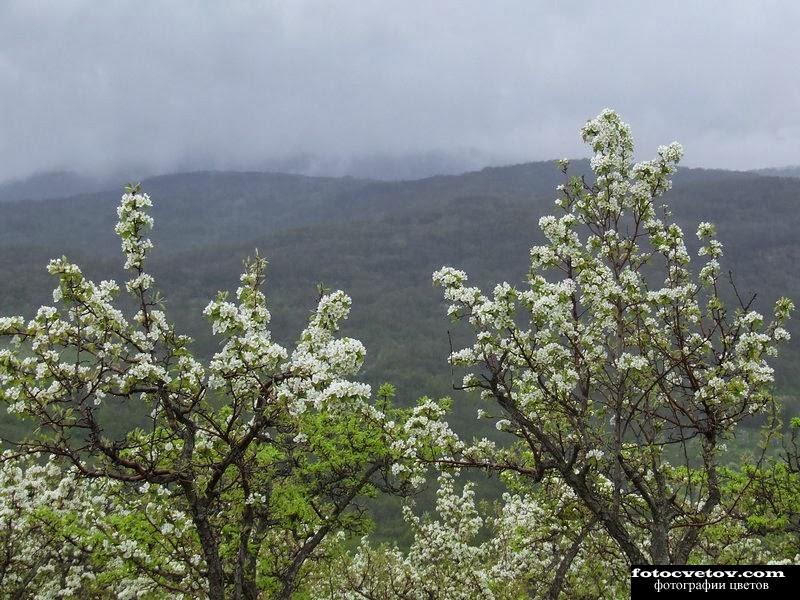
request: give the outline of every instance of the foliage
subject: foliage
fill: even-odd
[[[523,493],[507,493],[492,507],[489,515],[482,515],[475,500],[474,486],[468,482],[458,494],[453,475],[442,473],[439,478],[435,516],[420,519],[407,505],[404,516],[415,537],[406,554],[395,545],[372,547],[365,538],[354,555],[342,557],[316,584],[318,594],[340,599],[375,598],[414,600],[445,598],[468,600],[473,598],[506,599],[557,597],[562,593],[569,597],[626,597],[627,567],[596,521],[586,524],[581,514],[584,510],[570,490],[554,479]],[[596,561],[597,556],[604,556],[604,563]]]
[[[451,318],[469,324],[473,343],[450,354],[451,364],[470,368],[462,387],[478,391],[486,406],[477,417],[491,420],[509,443],[484,438],[467,443],[434,417],[426,425],[437,437],[442,454],[419,453],[417,458],[446,470],[478,469],[500,473],[524,499],[524,509],[506,495],[501,514],[518,513],[525,526],[510,538],[497,525],[485,545],[473,541],[480,523],[468,487],[459,499],[447,477],[441,480],[438,510],[442,519],[425,524],[408,517],[416,536],[410,551],[364,546],[354,555],[344,581],[337,584],[344,598],[373,593],[378,597],[510,597],[625,597],[621,575],[629,564],[682,564],[715,560],[723,562],[791,560],[795,555],[790,524],[800,490],[782,463],[762,471],[766,445],[754,466],[736,470],[726,468],[727,443],[750,415],[773,414],[773,370],[767,361],[790,336],[783,326],[794,307],[789,299],[779,298],[770,323],[733,289],[739,304],[729,308],[722,294],[721,245],[710,222],[698,225],[700,270],[693,275],[681,228],[671,221],[667,207],[658,205],[683,150],[676,144],[659,148],[656,160],[634,163],[631,130],[610,110],[585,125],[582,136],[593,151],[594,184],[575,176],[559,187],[561,216],[544,216],[539,223],[547,242],[531,248],[528,284],[524,289],[501,282],[490,295],[467,285],[467,273],[447,266],[433,274],[434,282],[444,288]],[[534,551],[554,530],[567,537],[540,557]],[[769,419],[764,426],[765,444],[777,434],[777,424]],[[615,575],[605,579],[585,574],[599,567]],[[766,494],[771,498],[770,509],[753,510]],[[780,539],[763,539],[765,525]],[[509,561],[501,548],[516,552]],[[511,573],[512,587],[501,579]]]
[[[76,489],[76,502],[90,495],[110,504],[111,495],[124,512],[113,510],[104,525],[124,538],[114,543],[128,545],[125,581],[149,580],[149,586],[193,598],[203,588],[210,598],[234,597],[255,598],[262,591],[288,598],[304,576],[304,563],[324,552],[326,540],[340,533],[363,533],[366,522],[359,502],[380,489],[400,493],[409,489],[409,483],[392,476],[397,435],[403,432],[405,413],[391,407],[392,388],[383,388],[381,398],[372,400],[370,386],[348,379],[360,369],[366,351],[360,341],[335,335],[350,309],[350,298],[340,291],[323,294],[292,351],[271,340],[270,315],[262,290],[266,261],[258,256],[247,262],[234,302],[222,291],[204,310],[223,345],[205,365],[192,352],[190,339],[169,323],[145,263],[152,244],[144,234],[153,224],[150,198],[134,186],[122,197],[117,228],[130,277],[124,286],[138,309],[131,319],[115,304],[120,287],[113,281],[92,282],[66,257],[51,261],[48,269],[59,281],[52,295],[56,306],[42,306],[33,319],[0,318],[0,334],[10,341],[10,348],[0,350],[0,396],[11,412],[34,422],[36,430],[4,457],[13,473],[15,457],[50,455],[53,463],[64,466],[65,481]],[[132,405],[147,416],[147,425],[115,438],[105,427],[103,406]],[[96,563],[92,528],[84,521],[75,542]],[[420,480],[414,467],[408,469],[413,484]],[[181,539],[158,540],[177,531]]]
[[[496,426],[519,440],[509,450],[484,444],[470,448],[455,447],[457,464],[515,471],[536,481],[553,472],[578,496],[632,563],[683,564],[690,558],[702,529],[723,503],[719,469],[724,444],[747,416],[766,411],[772,401],[773,370],[766,361],[790,336],[783,326],[794,306],[786,297],[777,301],[771,323],[741,298],[735,310],[727,308],[720,291],[722,244],[716,239],[713,225],[703,221],[697,229],[703,266],[693,278],[681,227],[670,222],[667,208],[656,203],[671,186],[670,177],[683,152],[677,143],[659,149],[656,159],[634,164],[631,132],[615,113],[607,110],[583,127],[582,137],[594,153],[591,164],[597,179],[592,185],[575,176],[559,187],[561,216],[545,216],[538,223],[548,243],[531,248],[531,267],[526,290],[502,282],[488,296],[468,285],[465,272],[446,267],[434,274],[434,281],[444,288],[451,318],[469,321],[476,343],[450,355],[452,363],[479,368],[464,379],[464,388],[476,389],[496,409]],[[668,449],[683,460],[683,467],[671,466]],[[698,466],[692,459],[699,452]]]
[[[762,464],[747,463],[736,469],[727,469],[725,495],[738,500],[732,518],[712,528],[704,540],[705,551],[715,562],[724,563],[734,562],[757,563],[782,561],[792,564],[800,563],[800,467],[798,447],[798,436],[800,432],[800,419],[795,417],[791,420],[789,432],[784,438],[782,451],[770,457]]]

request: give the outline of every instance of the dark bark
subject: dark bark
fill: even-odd
[[[191,506],[192,518],[197,531],[206,565],[206,575],[208,586],[209,600],[225,600],[225,579],[223,566],[219,553],[219,545],[214,531],[208,519],[205,506],[200,502],[193,502]]]
[[[563,591],[564,581],[568,572],[586,537],[594,526],[595,522],[594,519],[584,527],[567,552],[561,560],[557,569],[553,580],[548,590],[547,600],[557,600]]]

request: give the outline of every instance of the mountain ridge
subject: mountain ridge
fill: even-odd
[[[270,261],[267,286],[276,339],[293,341],[312,307],[318,282],[349,292],[355,302],[346,332],[363,340],[368,351],[363,377],[375,386],[385,380],[397,383],[403,403],[422,395],[455,395],[459,400],[453,423],[474,432],[474,401],[452,391],[453,375],[446,361],[450,336],[458,346],[460,333],[448,323],[440,293],[431,286],[431,272],[445,264],[466,270],[475,284],[489,289],[501,281],[523,284],[527,272],[529,247],[542,241],[536,224],[541,216],[555,212],[555,186],[564,179],[553,161],[481,169],[458,176],[441,176],[397,182],[244,172],[203,172],[187,175],[174,174],[144,181],[144,190],[153,196],[155,227],[151,234],[155,244],[149,267],[167,298],[166,311],[182,330],[195,337],[198,349],[207,356],[217,348],[201,311],[219,289],[236,289],[242,260],[257,249]],[[697,248],[693,233],[698,221],[714,220],[727,253],[722,268],[734,270],[740,291],[759,290],[757,309],[768,315],[778,294],[800,299],[800,252],[795,237],[800,225],[800,180],[747,173],[683,168],[675,175],[674,189],[666,196],[691,248]],[[40,304],[49,304],[53,281],[43,270],[49,258],[66,254],[92,278],[123,280],[118,240],[113,232],[120,190],[58,199],[0,204],[0,314],[32,313]],[[800,389],[800,352],[795,340],[776,364],[780,393],[794,396]],[[588,169],[587,161],[575,161],[572,168],[579,173]],[[789,328],[797,341],[800,331],[793,322]]]
[[[446,173],[436,173],[418,177],[382,178],[373,178],[365,176],[320,174],[266,169],[193,169],[150,175],[132,181],[147,184],[204,176],[266,176],[321,180],[352,180],[374,184],[405,183],[454,179],[496,173],[512,173],[516,171],[556,164],[556,159],[550,159],[487,166]],[[112,192],[123,188],[130,178],[119,175],[91,176],[72,171],[56,171],[36,173],[28,177],[0,182],[0,202],[38,201]],[[800,177],[800,165],[786,167],[758,169],[743,171],[697,167],[680,167],[680,171],[703,173],[707,176],[731,176],[755,174],[777,177]],[[584,158],[570,159],[572,165],[588,165],[588,160]]]

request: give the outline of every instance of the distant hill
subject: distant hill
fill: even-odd
[[[800,177],[800,164],[795,166],[790,166],[775,168],[767,168],[755,170],[754,172],[766,176],[789,177]]]
[[[0,183],[0,202],[10,202],[33,199],[37,200],[63,197],[108,189],[114,187],[109,180],[91,177],[71,172],[57,171],[38,174],[22,179]]]
[[[143,187],[154,198],[155,248],[151,265],[166,296],[169,315],[196,338],[199,350],[210,355],[215,346],[200,312],[219,288],[235,289],[242,260],[256,248],[269,259],[268,287],[277,338],[290,342],[297,334],[313,305],[317,281],[352,294],[355,304],[346,330],[364,341],[369,351],[364,376],[374,384],[386,380],[397,383],[402,400],[409,403],[420,394],[451,395],[452,375],[446,361],[449,328],[439,290],[431,286],[430,273],[445,263],[466,269],[480,285],[502,281],[521,282],[527,273],[528,248],[539,240],[537,220],[553,210],[554,188],[563,178],[553,162],[538,162],[410,181],[384,182],[351,178],[322,178],[270,173],[206,172],[170,175],[146,180]],[[800,245],[796,242],[800,224],[800,181],[751,173],[682,168],[668,199],[691,244],[697,221],[714,220],[727,252],[725,267],[733,270],[740,291],[759,290],[757,305],[766,314],[777,296],[785,293],[800,302]],[[0,204],[0,314],[31,313],[40,305],[49,302],[53,282],[43,269],[49,257],[65,254],[80,263],[91,277],[121,279],[118,240],[112,233],[121,184],[116,191]],[[795,341],[777,364],[780,392],[795,396],[800,388],[800,345]],[[455,423],[464,430],[475,430],[474,401],[459,401]],[[795,340],[800,339],[800,327],[791,325]],[[586,171],[586,162],[577,161],[574,168]]]
[[[476,151],[453,152],[432,152],[403,155],[383,155],[355,156],[340,158],[327,158],[310,154],[293,155],[279,159],[270,159],[258,162],[254,170],[260,173],[276,173],[317,177],[351,177],[381,181],[396,181],[416,179],[442,174],[460,174],[492,163],[491,159]],[[117,174],[107,174],[101,177],[88,175],[70,171],[52,171],[39,173],[23,178],[0,182],[0,202],[61,198],[119,188],[120,183],[153,175],[140,167],[130,167],[119,170]]]

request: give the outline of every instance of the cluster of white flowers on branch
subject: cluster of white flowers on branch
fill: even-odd
[[[659,148],[656,159],[634,164],[631,131],[613,111],[605,110],[582,129],[583,138],[592,150],[593,185],[583,177],[572,177],[558,189],[560,216],[544,216],[539,223],[547,244],[533,247],[527,288],[501,283],[489,295],[469,285],[466,273],[447,266],[434,274],[433,281],[443,287],[450,317],[466,320],[474,331],[475,343],[450,355],[453,365],[479,368],[464,378],[464,388],[480,390],[483,398],[497,406],[498,428],[517,437],[519,454],[528,457],[525,465],[514,465],[512,470],[536,480],[553,472],[574,492],[632,562],[680,563],[689,559],[704,525],[718,518],[714,513],[721,503],[719,468],[723,444],[746,416],[764,412],[772,401],[773,370],[766,361],[789,336],[783,326],[794,306],[787,298],[777,300],[773,319],[768,323],[743,300],[732,310],[724,302],[719,261],[723,250],[710,223],[701,223],[697,233],[703,244],[698,255],[706,261],[694,279],[683,234],[658,200],[671,186],[670,178],[683,152],[678,143]],[[494,460],[471,461],[466,449],[461,464],[509,470],[506,453]],[[700,467],[690,476],[667,461],[700,454]],[[663,283],[653,286],[661,272]]]
[[[553,478],[535,490],[524,493],[505,493],[490,515],[482,514],[476,501],[474,483],[466,483],[459,494],[453,474],[441,473],[436,496],[435,514],[421,518],[407,505],[403,515],[414,536],[410,548],[404,553],[396,544],[373,547],[365,538],[353,556],[344,556],[318,578],[314,593],[337,600],[355,600],[361,598],[380,598],[390,600],[425,600],[430,598],[508,600],[524,597],[557,598],[562,592],[569,597],[621,597],[625,595],[627,568],[622,556],[614,547],[602,529],[591,522],[587,526],[580,518],[582,508],[572,493]],[[592,559],[599,554],[607,557],[602,566]]]
[[[379,489],[402,494],[421,482],[419,469],[403,466],[412,460],[397,450],[409,434],[405,412],[391,407],[389,387],[377,401],[368,385],[353,380],[366,356],[360,341],[338,335],[339,325],[349,314],[351,299],[340,291],[323,294],[293,349],[272,341],[264,285],[266,261],[258,255],[247,261],[234,302],[223,292],[204,309],[214,334],[222,338],[221,349],[206,363],[192,352],[190,337],[177,333],[162,308],[153,277],[145,270],[152,244],[145,234],[153,225],[150,198],[134,185],[122,196],[117,227],[127,268],[132,274],[124,288],[138,307],[131,317],[118,304],[119,285],[112,281],[92,282],[67,257],[51,261],[47,270],[58,279],[53,306],[41,307],[31,320],[17,316],[0,318],[0,338],[7,341],[0,353],[0,397],[9,412],[34,421],[36,432],[15,444],[14,454],[2,458],[10,473],[19,473],[27,456],[51,455],[46,477],[35,480],[53,482],[59,468],[64,480],[55,487],[73,486],[76,513],[83,515],[72,539],[95,561],[98,535],[87,523],[90,494],[118,518],[115,524],[98,518],[97,531],[106,531],[103,543],[122,548],[123,566],[103,576],[110,590],[134,581],[141,589],[192,596],[255,598],[264,593],[288,598],[307,574],[306,562],[317,556],[342,533],[361,534],[365,521],[361,500]],[[132,406],[146,426],[115,437],[106,419],[123,405]],[[63,594],[87,593],[93,568],[73,570],[66,561]],[[16,503],[16,488],[11,484],[0,493],[4,501]],[[26,520],[39,508],[20,506]],[[35,578],[20,580],[19,585],[35,586]],[[24,565],[29,546],[14,564]]]
[[[468,370],[462,388],[477,391],[493,408],[479,410],[478,419],[491,418],[512,444],[486,439],[465,443],[443,420],[445,406],[424,398],[406,424],[414,433],[398,446],[402,455],[445,470],[440,477],[435,516],[420,520],[408,506],[404,515],[415,536],[407,553],[395,545],[373,546],[367,541],[317,582],[320,594],[333,591],[333,598],[423,598],[626,597],[627,564],[791,560],[794,551],[784,538],[771,550],[752,535],[741,515],[752,481],[771,476],[755,467],[735,473],[723,467],[727,441],[748,415],[765,413],[772,404],[773,371],[766,360],[790,337],[783,326],[794,307],[789,299],[779,298],[770,323],[732,288],[737,304],[728,309],[720,279],[722,246],[711,223],[699,224],[701,269],[694,277],[682,231],[658,200],[671,186],[670,177],[683,153],[678,143],[659,148],[655,160],[632,164],[633,144],[629,127],[608,109],[584,126],[583,137],[593,151],[594,184],[575,176],[558,188],[560,215],[543,217],[539,224],[547,243],[533,247],[527,288],[501,283],[489,294],[469,284],[466,272],[447,266],[433,274],[434,283],[443,287],[450,317],[468,323],[475,342],[450,354],[451,364]],[[470,483],[458,494],[451,473],[466,469],[499,472],[516,494],[504,494],[493,519],[480,515]]]
[[[0,464],[0,588],[9,597],[46,599],[112,596],[123,599],[150,597],[168,591],[172,597],[190,599],[205,594],[200,558],[190,516],[171,503],[165,502],[159,489],[127,491],[118,481],[82,478],[75,469],[63,470],[53,456],[45,462],[34,457],[21,458],[8,451]]]

